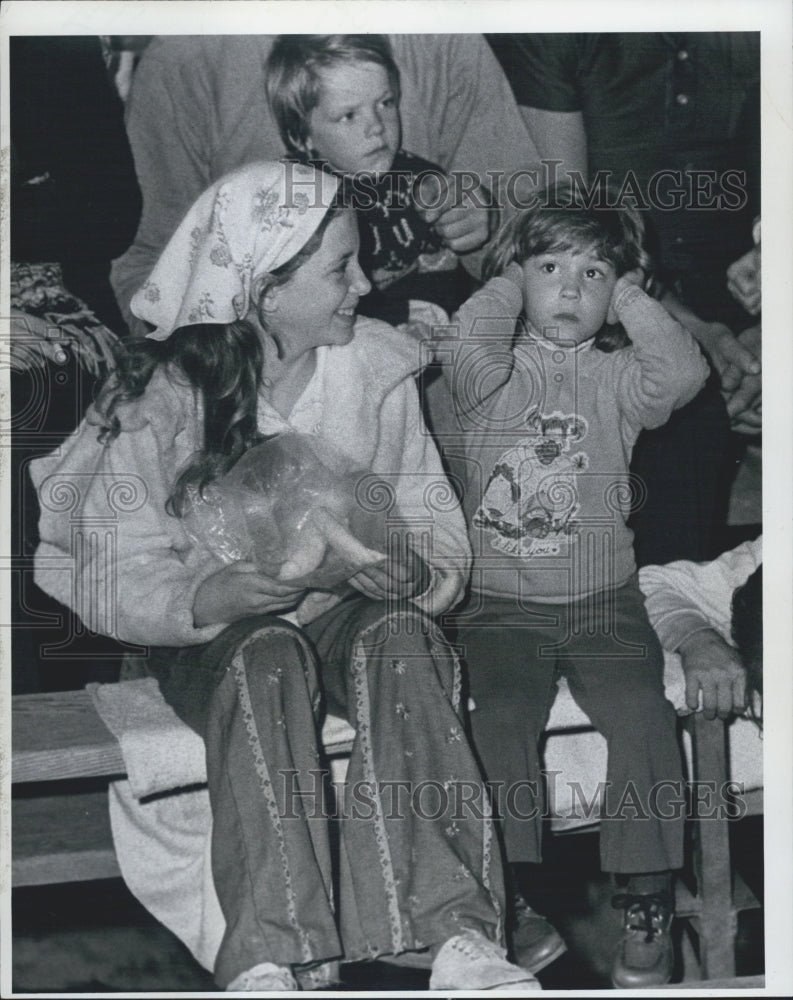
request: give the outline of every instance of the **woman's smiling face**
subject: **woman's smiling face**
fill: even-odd
[[[320,346],[333,344],[342,345],[350,342],[354,334],[355,312],[360,298],[368,293],[371,287],[358,262],[359,239],[356,219],[352,209],[345,209],[339,216],[331,221],[326,230],[320,247],[286,282],[267,291],[264,297],[264,314],[266,318],[266,331],[277,342],[282,360],[289,362]]]

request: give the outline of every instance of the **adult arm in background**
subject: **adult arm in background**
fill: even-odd
[[[640,571],[640,584],[650,620],[665,650],[680,653],[686,680],[686,698],[688,707],[695,711],[702,691],[703,711],[708,718],[723,717],[744,705],[745,672],[739,656],[729,641],[731,630],[731,603],[734,589],[743,584],[762,562],[762,537],[744,543],[707,564],[681,560],[662,566],[645,566]]]
[[[526,193],[536,185],[524,172],[537,166],[539,154],[520,113],[512,91],[502,69],[483,36],[475,34],[423,35],[389,35],[401,77],[401,104],[404,148],[439,164],[447,174],[475,178],[492,191],[508,216],[515,201],[525,200]],[[486,247],[462,257],[465,267],[478,278]],[[498,228],[501,213],[495,212],[489,224],[490,236]],[[517,184],[510,200],[510,176]],[[465,254],[465,246],[454,247]]]
[[[136,69],[127,104],[127,129],[143,198],[143,213],[133,245],[112,264],[111,280],[117,301],[133,332],[142,333],[148,328],[128,310],[131,297],[147,278],[160,253],[193,202],[214,180],[249,161],[280,158],[285,151],[268,107],[264,87],[264,65],[272,43],[272,36],[156,36],[145,50]]]
[[[761,270],[760,223],[758,218],[755,223],[753,234],[756,245],[727,269],[727,287],[731,295],[753,316],[759,316],[761,311]],[[734,371],[732,380],[739,379],[736,386],[728,396],[727,407],[734,431],[748,435],[759,434],[762,429],[762,414],[761,410],[762,392],[761,377],[759,373],[740,376],[740,372]],[[762,338],[762,328],[760,322],[738,335],[742,345],[752,351],[758,362],[761,362]]]

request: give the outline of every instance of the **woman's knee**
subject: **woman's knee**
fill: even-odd
[[[355,644],[362,646],[367,653],[381,651],[391,656],[394,651],[415,654],[427,654],[432,646],[446,653],[451,653],[451,648],[438,625],[417,606],[403,607],[395,610],[380,602],[366,602],[356,622]]]

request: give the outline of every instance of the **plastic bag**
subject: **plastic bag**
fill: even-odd
[[[227,562],[243,559],[255,563],[264,575],[314,589],[331,589],[365,567],[385,560],[384,516],[366,511],[356,500],[356,487],[368,470],[354,469],[348,459],[319,439],[291,432],[274,437],[248,450],[224,477],[204,489],[202,497],[195,491],[189,495],[183,517],[187,532]]]

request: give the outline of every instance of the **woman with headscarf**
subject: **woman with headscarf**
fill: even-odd
[[[505,961],[502,876],[481,780],[459,720],[459,665],[431,618],[458,602],[467,580],[469,553],[463,520],[421,419],[414,380],[416,343],[381,322],[354,317],[357,301],[370,288],[357,261],[358,237],[353,213],[336,203],[337,179],[296,164],[255,163],[216,181],[193,205],[133,302],[134,312],[153,326],[147,338],[128,346],[104,392],[62,451],[34,463],[32,474],[43,504],[36,579],[47,591],[75,608],[90,628],[153,646],[149,666],[169,704],[205,739],[213,829],[213,877],[228,927],[214,967],[217,984],[229,989],[281,990],[329,983],[328,963],[429,948],[433,957],[431,988],[540,988],[532,975]],[[358,502],[380,508],[383,533],[403,535],[396,547],[370,533],[368,552],[390,550],[388,559],[350,557],[350,580],[334,591],[311,589],[311,573],[297,580],[286,570],[302,557],[290,550],[265,574],[249,553],[235,559],[187,529],[183,513],[222,497],[229,470],[266,437],[288,442],[287,431],[343,457],[359,471]],[[335,903],[325,807],[318,771],[316,718],[321,689],[329,707],[356,727],[340,824],[340,899]],[[360,554],[361,546],[346,523],[334,521],[342,550]],[[90,541],[113,535],[110,552]],[[293,609],[298,626],[273,615]]]

